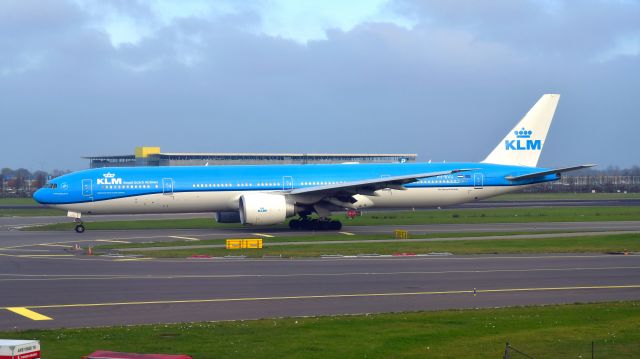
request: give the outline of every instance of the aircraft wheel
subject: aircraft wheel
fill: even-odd
[[[83,233],[85,231],[85,227],[81,224],[79,224],[75,226],[75,231],[78,233]]]
[[[339,221],[332,221],[331,224],[330,228],[331,230],[335,230],[337,231],[341,229],[342,227],[342,223]]]

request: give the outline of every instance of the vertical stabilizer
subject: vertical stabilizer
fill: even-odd
[[[545,140],[559,100],[560,95],[556,94],[545,94],[538,101],[520,121],[504,138],[486,158],[483,162],[488,163],[535,167],[537,164],[544,145]]]

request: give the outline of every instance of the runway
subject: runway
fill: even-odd
[[[0,330],[69,327],[265,318],[287,316],[307,316],[463,308],[640,299],[640,256],[587,255],[543,256],[481,256],[366,259],[246,260],[153,260],[149,261],[67,260],[4,257],[0,262],[0,285],[4,287],[0,302]]]
[[[77,255],[68,250],[74,245],[91,246],[113,243],[130,243],[262,236],[267,244],[285,236],[302,236],[314,233],[294,232],[281,228],[254,228],[186,230],[89,231],[81,234],[70,231],[33,232],[12,230],[0,231],[0,331],[34,328],[48,328],[266,318],[286,316],[307,316],[523,305],[640,299],[640,256],[606,255],[473,256],[373,258],[262,259],[258,260],[228,259],[182,259],[168,260]],[[345,226],[341,234],[347,240],[377,233],[390,233],[395,229],[406,229],[413,233],[461,233],[461,237],[467,232],[601,232],[640,231],[640,221],[614,222],[561,222],[474,224],[439,224],[400,226]]]

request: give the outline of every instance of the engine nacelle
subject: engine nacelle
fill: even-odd
[[[286,218],[295,214],[295,208],[293,204],[288,204],[284,195],[263,193],[253,193],[242,195],[239,200],[240,216],[241,223],[245,224],[260,225],[278,224],[284,222]]]
[[[237,211],[226,211],[222,212],[215,212],[214,219],[215,217],[216,222],[221,223],[239,223],[241,222],[240,213]]]

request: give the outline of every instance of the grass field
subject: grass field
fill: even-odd
[[[545,207],[523,208],[457,209],[383,212],[366,212],[361,216],[350,220],[341,216],[334,216],[334,218],[341,219],[345,225],[404,225],[427,224],[502,223],[556,222],[640,220],[640,206],[618,207]],[[143,229],[199,229],[208,228],[239,227],[239,224],[218,224],[213,219],[203,218],[191,219],[120,221],[106,222],[91,222],[89,216],[85,225],[88,230],[120,230]],[[74,223],[64,223],[30,228],[29,230],[73,230]],[[261,227],[255,227],[257,231]]]
[[[613,200],[636,199],[640,199],[640,193],[564,193],[515,193],[498,196],[487,200],[488,201],[513,201],[536,200]]]
[[[0,205],[36,205],[39,203],[35,202],[32,198],[0,198]]]
[[[66,215],[66,211],[55,209],[48,208],[36,209],[32,209],[28,208],[24,209],[4,209],[0,208],[0,217],[10,217],[14,216],[19,217],[26,217],[49,216],[62,216]]]
[[[507,340],[516,348],[536,358],[591,358],[591,341],[595,341],[595,358],[638,358],[640,351],[640,302],[597,303],[494,309],[479,309],[326,317],[271,319],[244,321],[171,324],[117,327],[49,330],[33,330],[18,332],[0,332],[1,338],[37,339],[41,340],[43,358],[52,359],[79,358],[97,349],[118,351],[176,353],[190,354],[195,358],[363,358],[502,358]],[[522,357],[512,353],[512,359]]]
[[[46,216],[53,216],[66,215],[65,211],[44,207],[38,208],[0,208],[0,217],[16,216],[21,217]],[[25,207],[36,206],[39,204],[31,198],[0,198],[0,206],[12,206],[19,207],[23,206]]]
[[[228,255],[245,255],[249,257],[275,256],[290,257],[317,257],[323,255],[339,254],[343,255],[412,253],[421,254],[435,252],[448,252],[459,255],[466,254],[522,254],[545,253],[598,253],[621,252],[625,251],[640,252],[640,234],[634,232],[628,234],[572,237],[565,238],[558,237],[539,239],[479,239],[469,240],[418,242],[405,242],[398,240],[393,242],[371,243],[357,243],[357,239],[341,237],[338,239],[354,241],[353,243],[313,243],[315,238],[300,237],[298,241],[309,241],[308,244],[297,244],[269,247],[267,243],[294,240],[293,238],[286,239],[275,238],[263,240],[265,247],[261,249],[251,249],[229,250],[222,248],[200,248],[127,251],[126,254],[139,254],[147,257],[168,258],[184,258],[193,255],[209,255],[218,257]],[[114,245],[96,247],[96,251],[106,251],[110,249],[125,248],[136,248],[163,246],[170,246],[168,243],[150,243],[148,244]],[[183,246],[196,246],[206,244],[223,244],[222,240],[215,241],[179,242],[171,244]],[[466,234],[458,234],[458,236],[474,236]],[[437,237],[446,237],[446,235],[437,235]],[[368,235],[363,239],[371,239]],[[328,240],[316,238],[315,240]]]

